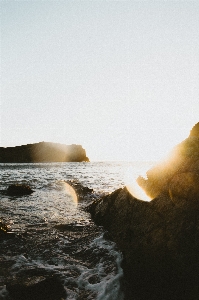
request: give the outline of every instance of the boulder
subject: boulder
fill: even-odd
[[[28,185],[20,184],[13,184],[8,187],[7,192],[6,190],[7,195],[14,196],[30,195],[31,194],[34,192]]]
[[[4,222],[1,220],[0,221],[0,240],[6,240],[12,238],[16,237],[15,236],[15,233],[13,232],[11,232],[10,226],[9,226]]]

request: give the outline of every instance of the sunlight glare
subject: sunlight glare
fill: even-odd
[[[147,201],[151,201],[151,199],[138,184],[136,180],[138,178],[138,174],[135,174],[134,171],[133,167],[129,167],[126,172],[125,180],[125,184],[128,190],[131,194],[134,197],[140,200]],[[144,177],[146,176],[141,175]]]
[[[71,187],[68,183],[64,182],[63,183],[64,189],[67,195],[71,197],[73,201],[73,202],[77,208],[78,201],[78,198],[75,191],[72,186]]]

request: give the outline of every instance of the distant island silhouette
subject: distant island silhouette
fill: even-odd
[[[62,144],[49,142],[41,142],[13,147],[0,147],[0,163],[28,163],[51,162],[88,162],[89,158],[86,156],[86,152],[84,148],[80,145],[73,144],[69,145]]]

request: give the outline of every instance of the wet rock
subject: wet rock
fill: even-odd
[[[7,191],[6,191],[8,195],[12,196],[16,196],[29,195],[33,193],[34,191],[29,187],[31,186],[20,184],[13,184],[8,187]]]
[[[16,237],[15,236],[15,233],[11,232],[10,228],[7,224],[0,220],[0,240],[6,240],[12,238]]]
[[[88,187],[83,186],[81,183],[75,180],[69,180],[65,182],[70,185],[75,191],[78,197],[78,200],[82,200],[84,199],[85,201],[85,198],[90,196],[91,194],[92,196],[93,191],[94,190]]]
[[[92,293],[89,291],[82,290],[81,292],[80,290],[79,296],[78,294],[77,300],[89,300],[87,299],[91,300],[95,300],[97,296],[95,292],[92,292]]]
[[[8,227],[4,222],[0,220],[0,234],[4,234],[8,232],[9,228]]]
[[[68,242],[65,246],[65,253],[67,253],[71,255],[72,253],[76,255],[82,250],[82,247],[84,250],[85,245],[89,244],[91,241],[102,233],[102,229],[97,226],[93,223],[92,222],[89,224],[78,224],[74,223],[68,224],[58,224],[54,226],[55,229],[59,231],[64,232],[65,235],[67,235]]]
[[[58,224],[53,227],[57,229],[57,230],[64,231],[79,232],[81,232],[87,229],[89,227],[87,226],[78,224],[74,223],[75,224]]]
[[[199,283],[198,279],[199,269],[199,209],[195,206],[185,204],[180,206],[176,205],[168,194],[163,194],[150,202],[145,202],[134,198],[125,187],[95,202],[88,208],[91,213],[92,217],[98,225],[102,225],[109,231],[111,239],[115,242],[124,255],[123,266],[125,276],[128,299],[144,299],[157,300],[161,299],[170,300],[192,300],[196,299],[199,291]]]
[[[59,300],[66,299],[66,292],[59,278],[55,276],[50,276],[52,277],[45,278],[41,276],[33,276],[35,277],[28,278],[25,280],[18,280],[16,283],[15,281],[11,282],[6,285],[7,290],[11,299],[18,300]]]

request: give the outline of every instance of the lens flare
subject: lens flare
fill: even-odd
[[[64,189],[67,195],[71,198],[72,198],[73,202],[75,205],[76,207],[78,203],[78,198],[75,191],[72,186],[71,187],[68,183],[64,182],[63,183]]]
[[[146,194],[143,189],[139,186],[136,180],[139,175],[134,173],[133,167],[129,167],[126,172],[125,181],[126,186],[128,190],[131,194],[134,197],[140,200],[147,201],[151,201],[151,198],[148,196]]]

